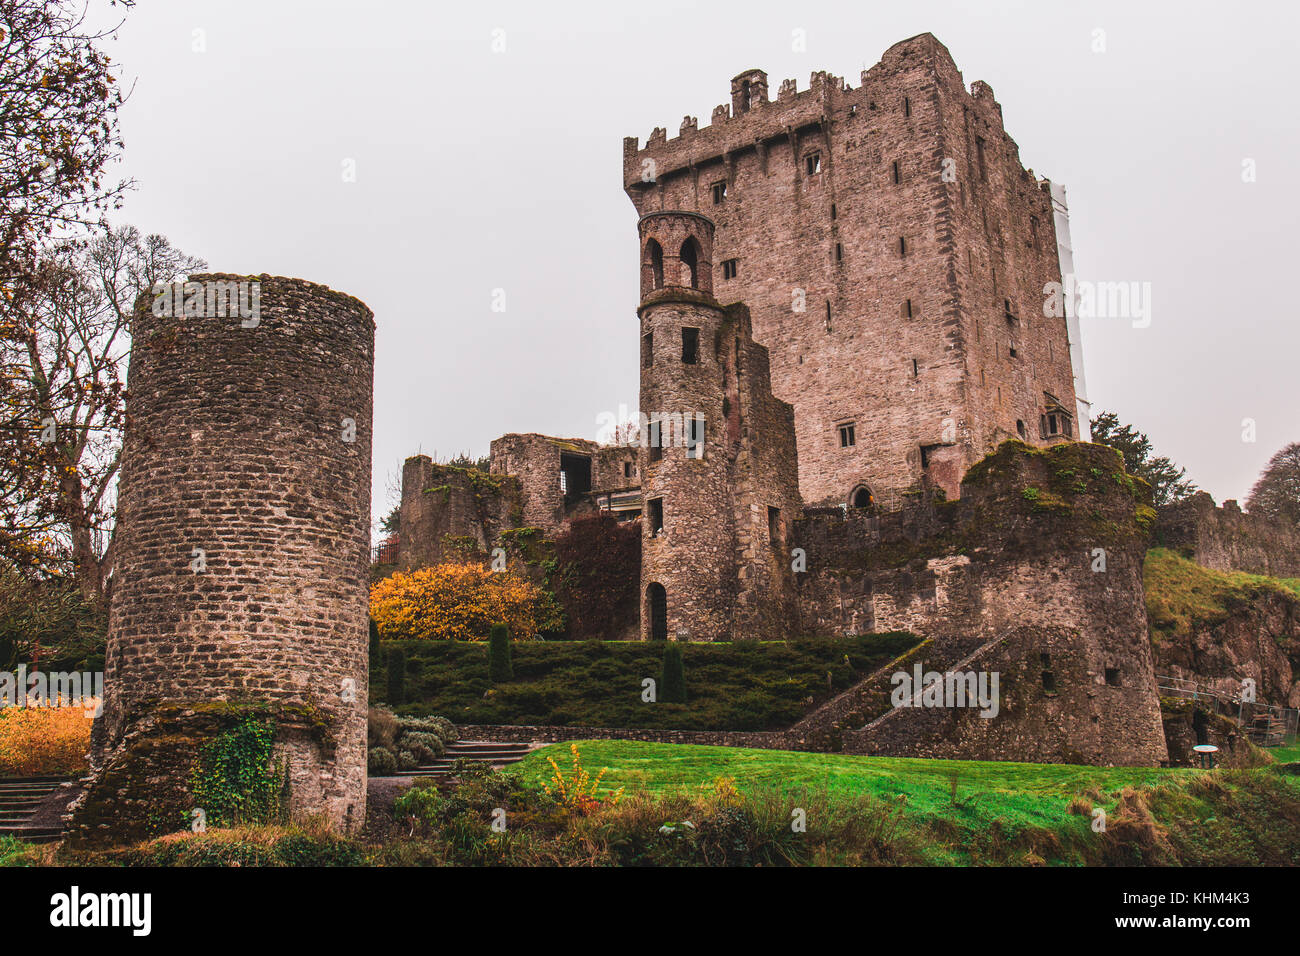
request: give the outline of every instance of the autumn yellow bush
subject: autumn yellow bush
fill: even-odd
[[[0,709],[0,776],[26,776],[79,773],[86,771],[92,718],[84,703],[68,706],[13,706]]]
[[[493,623],[504,622],[516,640],[530,639],[537,636],[539,615],[544,612],[542,592],[526,578],[511,570],[495,572],[479,564],[445,563],[408,572],[398,572],[374,585],[370,593],[370,613],[385,638],[484,641]]]

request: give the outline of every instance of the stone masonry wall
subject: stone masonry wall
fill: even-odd
[[[999,672],[1004,703],[997,718],[981,718],[972,710],[903,709],[870,728],[889,708],[878,695],[875,713],[856,711],[857,723],[841,726],[845,749],[873,753],[1156,765],[1165,759],[1142,585],[1142,561],[1153,516],[1146,487],[1125,475],[1117,454],[1102,446],[1070,442],[1039,451],[1010,441],[966,474],[960,502],[916,503],[904,513],[883,517],[815,513],[795,529],[795,544],[807,548],[809,573],[796,577],[803,633],[837,633],[909,629],[928,638],[922,670],[942,672],[976,651],[966,670]]]
[[[523,517],[522,498],[518,479],[512,476],[492,475],[471,469],[435,464],[425,455],[407,458],[403,470],[398,566],[405,570],[487,554],[502,531],[518,527]]]
[[[357,299],[306,281],[276,276],[193,275],[192,283],[260,281],[260,318],[154,315],[149,295],[142,297],[135,311],[119,501],[118,538],[107,648],[104,713],[94,734],[97,781],[114,780],[112,787],[91,786],[90,802],[108,813],[130,788],[121,782],[129,743],[165,709],[172,725],[209,712],[214,702],[253,703],[280,717],[276,749],[287,763],[293,811],[324,814],[338,827],[359,827],[364,820],[366,793],[367,629],[374,327],[371,311]],[[187,786],[194,754],[187,751],[177,762],[150,769],[150,784]],[[116,821],[124,827],[147,808],[121,801]],[[300,733],[304,719],[314,730]]]
[[[713,294],[724,303],[742,301],[752,310],[755,338],[770,351],[773,394],[794,405],[802,497],[811,505],[840,504],[864,484],[886,508],[898,507],[901,492],[929,482],[955,497],[961,472],[1009,436],[1037,443],[1049,392],[1067,410],[1075,407],[1065,319],[1043,317],[1043,286],[1060,278],[1050,197],[1020,164],[1017,145],[1003,130],[1001,109],[986,83],[966,87],[948,51],[930,34],[894,44],[853,90],[828,73],[813,73],[811,89],[800,93],[791,79],[769,100],[765,73],[752,71],[733,80],[732,104],[718,107],[707,127],[687,117],[677,138],[656,129],[643,149],[635,137],[624,140],[624,185],[639,214],[683,209],[705,214],[715,222]],[[842,445],[838,425],[854,424],[856,444]]]
[[[1233,499],[1216,508],[1213,498],[1205,492],[1199,492],[1185,501],[1159,508],[1155,537],[1155,544],[1178,551],[1201,565],[1221,571],[1240,571],[1277,577],[1300,577],[1300,529],[1284,525],[1261,516],[1243,512]]]

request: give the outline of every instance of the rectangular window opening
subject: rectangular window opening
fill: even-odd
[[[768,506],[768,520],[769,540],[772,545],[780,545],[781,541],[780,508]]]
[[[682,360],[684,364],[697,364],[699,360],[699,335],[700,331],[698,328],[682,327]]]
[[[727,195],[727,184],[724,179],[711,185],[712,201],[714,205],[719,205],[724,201]]]
[[[653,332],[647,332],[642,338],[642,365],[647,368],[653,366]]]
[[[722,264],[723,270],[723,279],[734,279],[738,274],[738,259],[732,259],[724,260]]]
[[[819,152],[814,152],[808,154],[805,158],[805,164],[807,175],[814,175],[819,173],[821,169],[821,161]]]
[[[851,423],[846,423],[838,426],[838,431],[841,448],[854,447],[856,443],[855,428],[855,424]]]
[[[664,525],[664,503],[662,498],[654,498],[648,500],[648,510],[647,512],[651,537],[656,537],[663,531]]]

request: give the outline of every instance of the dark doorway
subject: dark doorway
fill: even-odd
[[[874,499],[869,489],[865,486],[861,486],[854,491],[851,497],[851,506],[854,508],[866,509],[872,507],[874,503]]]
[[[561,487],[566,499],[571,500],[591,492],[591,477],[592,463],[590,457],[576,454],[561,453],[560,460]]]
[[[666,589],[658,582],[648,585],[647,592],[647,601],[650,618],[650,635],[652,640],[661,641],[666,641],[668,633]]]
[[[1193,718],[1192,723],[1197,745],[1203,745],[1208,744],[1208,720],[1205,713],[1198,709],[1193,711]]]

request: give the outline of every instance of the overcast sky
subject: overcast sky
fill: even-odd
[[[1089,398],[1138,426],[1219,500],[1244,495],[1275,450],[1300,438],[1300,321],[1292,292],[1300,137],[1294,91],[1300,17],[1295,4],[888,2],[615,3],[608,0],[455,4],[409,0],[140,0],[109,50],[136,88],[122,115],[127,173],[139,181],[122,218],[208,260],[216,271],[294,275],[356,295],[377,315],[375,511],[383,511],[388,477],[408,454],[487,454],[489,440],[511,430],[595,438],[599,413],[637,407],[637,250],[634,209],[621,190],[622,138],[663,126],[674,136],[684,113],[707,125],[714,105],[730,101],[729,78],[747,68],[765,69],[773,91],[789,76],[804,90],[816,69],[846,77],[852,84],[894,42],[928,30],[949,48],[966,80],[991,83],[1025,164],[1069,189],[1076,269],[1083,280],[1150,282],[1152,315],[1148,329],[1115,319],[1083,322]],[[1255,442],[1243,441],[1243,419],[1256,421]],[[1243,182],[1243,161],[1254,160],[1256,182]],[[505,290],[505,312],[491,310],[497,289]],[[806,53],[793,49],[796,29],[806,37]]]

